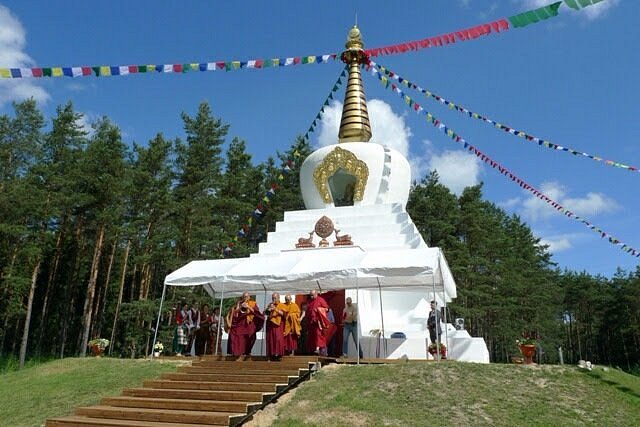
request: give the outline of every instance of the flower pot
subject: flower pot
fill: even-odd
[[[522,344],[524,345],[519,345],[519,347],[520,351],[524,358],[524,364],[533,364],[533,358],[536,353],[536,346],[532,344]]]
[[[160,352],[156,351],[155,350],[153,354],[155,358],[160,357]]]
[[[102,353],[103,350],[97,345],[93,345],[92,347],[91,345],[91,350],[95,357],[100,357]]]

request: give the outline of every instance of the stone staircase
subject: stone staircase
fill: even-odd
[[[45,425],[51,427],[92,426],[163,426],[168,427],[206,425],[235,426],[241,424],[257,411],[302,381],[308,379],[313,369],[319,362],[317,357],[296,356],[284,357],[281,361],[269,362],[260,357],[253,357],[249,360],[237,361],[233,358],[208,356],[193,362],[191,366],[178,367],[176,373],[164,373],[160,379],[144,381],[143,387],[123,389],[122,396],[103,398],[99,405],[76,408],[74,415],[49,419]]]

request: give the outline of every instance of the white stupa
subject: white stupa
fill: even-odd
[[[336,144],[319,148],[305,160],[300,171],[301,188],[306,210],[285,212],[284,218],[259,246],[259,251],[248,258],[194,261],[167,276],[164,285],[181,286],[203,285],[215,298],[239,294],[246,290],[256,294],[259,302],[273,291],[297,293],[308,293],[310,289],[325,291],[342,289],[359,305],[361,346],[365,357],[424,359],[430,357],[427,352],[428,338],[426,324],[429,308],[428,301],[435,300],[442,306],[456,297],[456,287],[442,250],[427,246],[405,209],[410,190],[411,172],[409,163],[403,155],[394,149],[370,142],[371,130],[360,69],[366,58],[359,29],[355,25],[350,31],[342,58],[348,64],[349,74],[339,133]],[[449,359],[489,363],[488,351],[483,338],[473,338],[464,330],[457,330],[449,323],[443,325],[442,341],[447,345]],[[353,343],[349,347],[351,355],[356,355]],[[261,348],[258,342],[254,350]]]

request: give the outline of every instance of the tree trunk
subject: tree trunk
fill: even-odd
[[[36,349],[36,353],[40,356],[42,343],[44,336],[47,312],[49,307],[49,302],[51,287],[57,275],[60,259],[62,255],[62,244],[65,234],[64,229],[66,221],[66,216],[63,220],[60,232],[57,239],[56,244],[54,259],[48,276],[40,319],[40,330]]]
[[[32,273],[31,284],[28,299],[27,306],[27,310],[23,334],[20,348],[19,363],[19,369],[23,369],[25,362],[26,354],[28,342],[30,325],[32,310],[33,302],[38,275],[40,271],[41,263],[41,259],[42,258],[38,257],[36,264]]]
[[[101,330],[103,322],[104,313],[106,306],[107,295],[109,287],[110,279],[111,274],[117,248],[118,236],[116,236],[112,246],[112,250],[109,259],[104,287],[104,292],[103,290],[102,296],[99,295],[95,306],[96,310],[93,323],[92,334],[99,336],[101,335]]]
[[[89,280],[87,286],[87,291],[84,304],[83,323],[83,332],[81,344],[80,356],[85,357],[86,355],[90,332],[94,298],[96,285],[99,269],[99,263],[103,247],[105,230],[106,226],[102,224],[99,229],[95,248],[91,268]]]
[[[118,318],[121,305],[123,297],[124,285],[126,277],[128,258],[130,250],[131,245],[131,241],[129,240],[125,249],[123,264],[122,272],[120,280],[118,298],[116,308],[111,335],[110,345],[109,350],[109,355],[111,355],[114,344],[115,335]]]
[[[9,311],[6,311],[5,318],[3,323],[2,332],[2,338],[0,341],[0,356],[4,355],[4,349],[6,338],[9,322]],[[8,271],[12,271],[16,261],[18,253],[18,245],[15,246],[13,253],[9,266]],[[8,293],[8,286],[4,287],[1,301],[6,301]],[[4,272],[1,273],[0,280],[6,277]]]
[[[72,286],[76,284],[78,280],[81,258],[79,254],[83,253],[85,244],[81,237],[81,234],[83,222],[83,217],[79,216],[77,220],[74,232],[74,237],[76,244],[76,250],[74,264],[74,268],[72,272],[72,278],[71,283],[67,284],[64,289],[64,302],[69,301],[66,305],[66,310],[62,318],[61,335],[60,341],[61,345],[60,354],[60,358],[64,357],[65,348],[66,344],[68,327],[70,319],[73,315],[73,310],[75,303],[75,298],[76,294]]]

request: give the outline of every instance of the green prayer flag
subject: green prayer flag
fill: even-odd
[[[590,0],[578,0],[578,2],[582,7],[586,7],[592,4]]]
[[[183,67],[182,72],[185,73],[191,71],[191,65],[190,63],[188,64],[183,64]]]
[[[565,4],[569,7],[574,9],[577,10],[579,9],[579,7],[576,2],[576,0],[565,0]]]
[[[139,65],[138,68],[138,72],[141,73],[146,73],[147,71],[147,66],[145,65]]]
[[[337,84],[333,86],[332,91],[334,92],[338,90],[338,86]]]
[[[43,76],[48,77],[52,77],[52,68],[43,68]]]
[[[272,67],[273,64],[271,59],[266,59],[263,64],[263,68]]]
[[[303,64],[307,64],[308,62],[308,57],[302,57],[301,63]]]
[[[328,106],[329,105],[329,101],[327,98],[324,103],[324,106]]]

